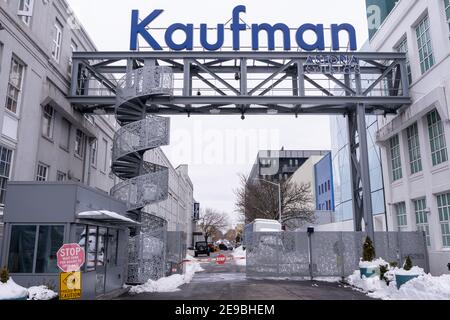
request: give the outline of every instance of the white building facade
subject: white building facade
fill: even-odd
[[[96,47],[74,15],[66,0],[43,1],[31,0],[0,0],[0,214],[1,216],[8,181],[77,181],[107,193],[120,180],[111,173],[111,159],[114,134],[119,127],[113,115],[101,115],[85,116],[74,108],[66,98],[69,93],[71,81],[71,59],[73,51],[97,51]],[[188,175],[187,166],[173,167],[161,149],[150,150],[146,156],[153,162],[159,163],[169,168],[170,176],[169,180],[170,190],[169,199],[154,206],[148,211],[164,218],[168,221],[169,231],[186,231],[189,243],[192,235],[193,195],[193,185]],[[97,90],[98,95],[105,91],[99,83],[89,83],[89,89]]]
[[[23,181],[78,181],[107,193],[117,181],[111,172],[110,166],[112,139],[117,126],[113,116],[85,116],[73,108],[66,97],[69,91],[71,75],[71,55],[73,51],[96,51],[95,46],[85,31],[77,21],[65,0],[49,1],[17,0],[1,0],[0,5],[0,121],[0,204],[3,204],[8,180]]]
[[[377,141],[381,148],[388,219],[395,230],[406,231],[422,230],[427,234],[426,239],[429,251],[431,272],[435,275],[449,273],[450,253],[450,168],[448,148],[450,141],[450,118],[449,114],[450,94],[450,0],[400,0],[370,41],[371,51],[384,52],[398,51],[407,53],[409,66],[410,93],[413,100],[412,105],[404,109],[395,117],[378,117],[380,129],[377,135]]]

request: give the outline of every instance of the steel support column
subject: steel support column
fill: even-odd
[[[370,173],[368,151],[367,128],[366,123],[366,119],[365,106],[362,104],[358,104],[356,114],[357,112],[357,127],[359,139],[359,162],[361,178],[361,182],[363,206],[363,214],[365,225],[365,230],[370,238],[374,241],[374,229],[373,222],[372,205],[371,196]]]

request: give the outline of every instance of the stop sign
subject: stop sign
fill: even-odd
[[[78,271],[85,262],[85,253],[83,248],[77,243],[71,244],[64,244],[57,252],[57,265],[63,272],[67,272]]]
[[[216,259],[217,264],[222,265],[224,265],[226,261],[226,256],[223,254],[221,254],[217,256]]]

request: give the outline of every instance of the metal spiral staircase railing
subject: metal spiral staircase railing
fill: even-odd
[[[173,74],[170,67],[153,66],[136,69],[126,74],[118,84],[116,99],[116,118],[121,127],[114,136],[112,158],[112,172],[123,181],[110,190],[111,195],[127,204],[127,209],[130,216],[141,223],[140,227],[132,231],[132,237],[130,241],[128,283],[140,283],[162,276],[164,269],[164,238],[167,230],[167,221],[161,217],[145,213],[142,209],[149,205],[165,200],[168,196],[168,186],[169,172],[167,167],[145,161],[144,154],[149,150],[169,144],[170,134],[170,119],[161,117],[147,115],[146,100],[150,97],[158,95],[173,95]]]

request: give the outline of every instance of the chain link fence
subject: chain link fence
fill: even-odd
[[[306,232],[253,232],[246,245],[247,255],[247,277],[347,277],[359,268],[358,264],[362,253],[362,247],[366,234],[362,232],[316,232],[310,234]],[[389,262],[397,262],[400,266],[408,255],[412,258],[413,263],[429,272],[427,248],[423,232],[376,232],[374,242],[377,257],[380,257]]]

